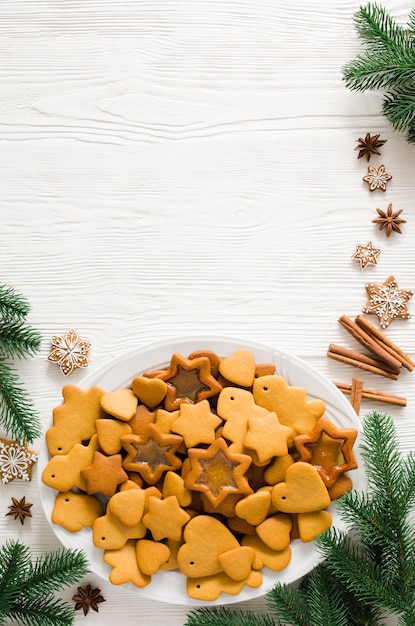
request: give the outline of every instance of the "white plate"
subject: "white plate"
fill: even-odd
[[[301,360],[281,351],[243,340],[214,337],[183,338],[133,350],[84,378],[78,385],[86,390],[96,384],[106,392],[130,386],[133,377],[147,371],[165,368],[174,351],[186,356],[195,350],[208,349],[223,357],[228,356],[241,347],[252,349],[257,363],[275,363],[278,372],[289,384],[304,387],[310,399],[319,398],[326,402],[326,416],[338,427],[360,429],[360,423],[350,403],[332,382]],[[38,464],[39,487],[42,504],[47,518],[56,537],[66,548],[83,549],[88,556],[91,571],[108,581],[111,568],[103,562],[103,550],[93,547],[91,530],[85,528],[76,534],[50,522],[57,492],[42,483],[41,475],[50,458],[44,437],[40,449]],[[313,542],[303,543],[298,539],[291,542],[292,557],[288,566],[282,572],[273,572],[263,567],[263,584],[255,589],[245,586],[237,596],[222,593],[217,600],[208,604],[221,605],[244,601],[261,596],[273,586],[275,582],[290,583],[296,581],[317,565],[321,558]],[[187,597],[185,576],[177,571],[163,571],[153,575],[151,584],[141,589],[130,583],[122,585],[138,596],[174,604],[198,606],[207,604]],[[366,481],[357,444],[353,448],[359,465],[358,469],[351,472],[354,488],[360,491],[365,488]],[[342,522],[337,513],[334,503],[329,509],[333,517],[333,526],[343,528]]]

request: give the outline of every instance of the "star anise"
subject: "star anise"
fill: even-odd
[[[81,587],[78,587],[78,593],[73,596],[72,599],[75,603],[75,610],[83,610],[84,616],[86,616],[91,608],[93,611],[98,612],[98,604],[105,601],[98,588],[92,589],[92,587],[89,583],[85,588]]]
[[[389,237],[393,231],[402,234],[402,232],[400,228],[400,224],[406,223],[406,220],[399,218],[399,216],[402,212],[402,209],[397,211],[393,211],[393,206],[391,202],[388,206],[387,211],[385,212],[378,208],[376,210],[380,217],[371,221],[374,223],[380,224],[380,230],[386,229],[386,236]]]
[[[30,509],[33,505],[30,503],[26,503],[24,495],[19,501],[15,497],[11,497],[13,504],[8,507],[9,511],[6,516],[10,515],[14,515],[14,519],[19,519],[23,526],[26,517],[32,517],[32,512],[31,514]]]
[[[369,161],[372,154],[380,155],[381,154],[378,149],[385,144],[387,140],[379,140],[380,135],[379,133],[375,135],[371,136],[368,132],[364,138],[358,138],[358,144],[354,149],[359,151],[358,158],[366,157],[367,161]]]

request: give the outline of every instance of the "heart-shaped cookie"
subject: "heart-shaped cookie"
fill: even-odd
[[[298,527],[300,539],[304,542],[308,542],[313,540],[320,534],[331,527],[332,519],[331,514],[325,510],[318,511],[298,514]]]
[[[235,512],[238,517],[243,519],[251,525],[256,526],[266,519],[271,503],[271,497],[270,492],[265,490],[253,493],[238,501],[235,507]]]
[[[218,556],[218,560],[222,567],[224,572],[231,578],[236,581],[240,581],[245,580],[249,576],[255,556],[255,551],[249,546],[242,546],[226,551]]]
[[[140,570],[147,575],[151,575],[157,572],[162,564],[166,563],[170,556],[170,549],[163,543],[145,539],[137,540],[136,549],[137,560]]]
[[[120,491],[113,495],[108,502],[108,510],[124,525],[128,527],[132,527],[139,523],[143,515],[145,500],[145,492],[141,489],[127,489],[129,490]]]
[[[122,446],[120,438],[122,436],[131,433],[131,427],[126,422],[113,419],[104,418],[96,420],[96,427],[99,444],[103,452],[109,455],[117,454],[121,450]]]
[[[223,570],[218,558],[222,553],[240,546],[239,542],[227,527],[220,520],[208,515],[197,515],[188,522],[184,530],[184,543],[178,551],[178,559],[179,569],[187,576],[191,578],[210,576]]]
[[[162,380],[158,378],[150,378],[142,376],[136,376],[132,382],[132,388],[135,394],[143,404],[144,404],[151,410],[161,403],[167,392],[167,384]]]
[[[243,387],[250,387],[254,381],[256,365],[255,358],[251,350],[245,348],[241,348],[228,357],[225,358],[220,362],[219,367],[220,374],[229,381]]]
[[[123,421],[129,421],[135,414],[138,404],[138,400],[132,389],[124,388],[116,391],[104,393],[101,399],[101,407],[106,413]]]
[[[256,556],[252,567],[259,570],[264,566],[273,571],[281,571],[287,566],[291,559],[291,549],[289,545],[285,550],[277,551],[274,550],[268,546],[257,536],[246,535],[246,536],[242,538],[241,545],[252,547],[255,551]]]
[[[330,505],[330,497],[322,479],[315,468],[310,464],[303,462],[296,462],[287,469],[285,482],[279,483],[272,488],[271,495],[273,504],[279,511],[287,513],[303,513],[321,510]]]
[[[256,527],[257,534],[267,546],[276,551],[280,551],[286,549],[290,543],[290,534],[292,523],[290,516],[281,512],[280,514],[269,517]]]

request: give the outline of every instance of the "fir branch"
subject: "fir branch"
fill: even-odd
[[[4,285],[0,285],[0,317],[4,320],[17,320],[21,321],[25,319],[30,310],[30,306],[27,300],[23,296],[19,294],[11,287]]]
[[[383,89],[403,89],[408,85],[412,85],[415,78],[415,59],[413,55],[409,56],[402,53],[399,55],[393,51],[369,52],[357,55],[354,60],[346,64],[343,68],[343,78],[347,87],[356,91],[361,91]]]
[[[358,33],[367,43],[372,50],[377,51],[384,49],[394,49],[398,51],[403,49],[412,50],[412,42],[408,32],[398,25],[394,19],[388,15],[385,9],[375,3],[369,2],[365,7],[361,7],[354,15],[354,23]]]
[[[268,606],[275,612],[279,620],[278,625],[309,626],[309,616],[307,608],[305,604],[302,591],[297,588],[277,583],[270,591],[266,593],[266,598]]]
[[[364,440],[361,446],[362,455],[365,465],[372,499],[377,500],[381,503],[388,503],[390,507],[390,514],[400,519],[407,514],[408,492],[403,480],[406,473],[403,469],[410,459],[405,463],[399,451],[395,428],[390,416],[385,413],[372,412],[366,415],[363,425]],[[415,471],[415,465],[412,464],[411,474]]]
[[[408,32],[412,35],[414,35],[415,33],[415,9],[412,9],[410,12],[408,20]]]
[[[19,542],[6,542],[0,549],[0,624],[5,619],[16,600],[16,586],[20,581],[24,579],[29,567],[28,561],[29,555],[29,549]]]
[[[373,502],[369,494],[359,493],[352,491],[345,494],[337,503],[337,508],[339,512],[349,528],[360,534],[361,538],[367,543],[373,546],[379,546],[383,547],[387,543],[395,540],[395,532],[391,531],[388,525],[387,520],[390,508],[377,501]]]
[[[251,626],[255,623],[255,626],[277,626],[275,621],[269,616],[247,611],[243,613],[235,610],[231,610],[224,607],[214,607],[212,608],[205,607],[191,611],[188,615],[184,626]]]
[[[32,356],[38,352],[41,342],[41,335],[37,330],[19,321],[0,321],[0,353],[5,358],[23,358],[27,356]]]
[[[39,597],[35,603],[27,599],[23,598],[19,600],[19,604],[15,604],[8,614],[9,618],[22,626],[71,626],[74,622],[74,615],[73,608],[67,603],[60,599],[52,599],[49,597]]]
[[[399,26],[383,7],[375,3],[368,3],[366,7],[362,7],[354,14],[354,25],[366,47],[365,53],[357,55],[355,59],[344,65],[342,69],[343,79],[347,87],[356,91],[377,90],[381,89],[387,91],[384,95],[382,112],[397,131],[407,131],[407,140],[415,143],[415,94],[414,90],[415,78],[415,9],[410,12],[408,29]]]
[[[358,494],[354,490],[337,501],[340,516],[349,528],[348,534],[331,529],[317,538],[316,545],[325,560],[304,577],[299,587],[277,583],[266,595],[267,603],[276,619],[274,626],[380,626],[385,613],[399,617],[399,626],[415,626],[415,527],[410,517],[411,507],[415,502],[415,453],[410,453],[405,459],[399,451],[395,428],[392,418],[385,414],[374,412],[364,418],[361,449],[369,485],[368,493]],[[265,616],[243,615],[223,609],[200,609],[193,612],[191,620],[185,626],[262,626]]]
[[[19,383],[19,379],[15,370],[9,365],[0,361],[0,424],[16,439],[31,443],[37,438],[41,436],[42,431],[40,421],[36,410],[31,400],[26,391]]]
[[[336,581],[333,585],[333,578],[327,568],[323,566],[319,566],[313,570],[311,575],[305,578],[302,584],[301,588],[305,590],[307,606],[313,621],[313,626],[350,626],[343,592],[341,587]]]
[[[27,576],[25,582],[21,586],[22,594],[29,597],[35,596],[42,593],[50,594],[78,581],[80,577],[84,576],[87,571],[85,565],[85,558],[82,552],[78,551],[71,551],[59,550],[46,554],[42,559],[37,559]]]
[[[18,541],[10,541],[0,548],[0,626],[4,624],[7,619],[11,619],[24,626],[70,626],[74,620],[74,614],[73,607],[60,599],[53,596],[55,592],[81,579],[87,573],[87,559],[83,552],[70,550],[56,551],[36,560],[32,565],[29,549]]]
[[[397,131],[402,131],[409,127],[415,125],[415,88],[408,87],[404,90],[400,89],[396,89],[394,93],[389,93],[385,95],[382,108],[384,114]]]
[[[318,538],[317,544],[321,552],[326,558],[325,565],[332,574],[345,585],[347,589],[357,597],[359,601],[367,605],[373,604],[384,610],[397,614],[403,613],[408,610],[409,604],[402,596],[401,590],[397,591],[395,587],[385,583],[382,577],[382,572],[378,563],[369,560],[360,546],[348,537],[340,536],[333,531],[329,531]]]

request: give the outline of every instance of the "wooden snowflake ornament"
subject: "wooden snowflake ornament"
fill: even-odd
[[[63,375],[68,376],[77,368],[85,368],[89,366],[89,363],[87,354],[91,347],[91,343],[80,338],[76,330],[72,329],[62,336],[53,336],[51,340],[52,344],[52,350],[48,356],[48,361],[58,364]]]

